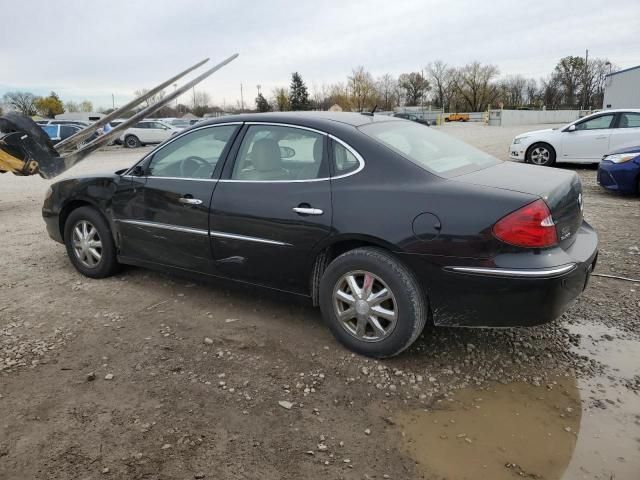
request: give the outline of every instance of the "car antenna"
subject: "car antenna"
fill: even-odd
[[[362,115],[373,116],[377,108],[377,103],[370,112],[361,112]]]

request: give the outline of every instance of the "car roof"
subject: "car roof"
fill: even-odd
[[[640,113],[640,109],[627,108],[624,108],[620,109],[606,109],[600,110],[589,115],[591,115],[605,113],[622,113],[627,112],[636,113]]]
[[[199,127],[220,123],[237,122],[264,122],[287,123],[306,125],[312,124],[318,127],[323,126],[331,127],[338,123],[357,127],[373,123],[389,121],[405,121],[397,117],[382,115],[374,115],[363,113],[341,112],[315,111],[307,111],[303,112],[276,112],[230,115],[204,121],[198,124]]]

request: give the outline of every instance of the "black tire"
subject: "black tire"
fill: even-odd
[[[556,159],[556,153],[554,148],[550,145],[546,143],[542,142],[538,142],[531,145],[527,150],[526,157],[525,155],[526,162],[540,166],[554,166]],[[544,152],[545,150],[548,154],[545,156]],[[542,160],[540,160],[540,155],[542,155]]]
[[[95,208],[84,206],[73,210],[66,219],[64,230],[64,240],[68,255],[73,265],[79,272],[88,277],[95,278],[103,278],[108,277],[117,272],[119,265],[117,261],[116,249],[112,234],[106,220]],[[101,246],[93,250],[100,252],[100,259],[96,260],[93,256],[89,257],[87,253],[87,260],[92,260],[96,263],[92,267],[80,258],[81,254],[77,254],[74,245],[74,230],[77,226],[82,232],[82,225],[94,226],[97,231],[97,236],[91,238],[99,240]]]
[[[139,139],[134,135],[127,135],[129,136],[125,137],[124,143],[125,147],[130,148],[137,148],[141,146],[142,145]]]
[[[424,292],[414,274],[391,254],[383,249],[371,247],[364,247],[349,251],[334,259],[324,272],[320,283],[319,300],[324,320],[336,338],[348,348],[360,354],[373,357],[383,358],[397,355],[410,346],[418,337],[424,328],[428,315],[427,303]],[[358,338],[354,332],[350,332],[344,322],[338,319],[339,300],[334,300],[334,293],[342,283],[345,276],[351,273],[358,274],[364,272],[371,272],[380,286],[386,286],[393,294],[392,304],[397,316],[394,327],[389,329],[388,333],[379,339],[367,341],[362,338]],[[374,328],[367,322],[367,328]],[[367,310],[366,317],[371,311]]]

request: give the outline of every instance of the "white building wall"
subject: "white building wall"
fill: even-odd
[[[571,122],[580,118],[580,110],[491,110],[489,117],[489,126],[496,126],[529,125],[538,124],[559,124]]]
[[[609,75],[605,81],[605,88],[603,104],[603,108],[607,109],[628,108],[640,108],[640,66]]]

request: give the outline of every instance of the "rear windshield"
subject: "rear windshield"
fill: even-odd
[[[387,122],[376,122],[359,127],[360,131],[428,171],[439,176],[447,178],[486,168],[501,162],[498,159],[454,138],[423,125],[412,122],[398,121],[391,121]]]

